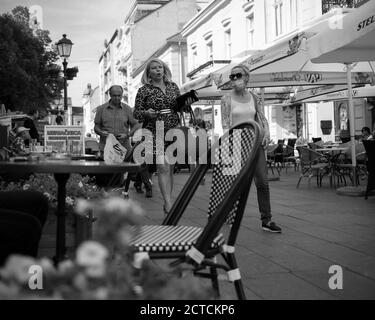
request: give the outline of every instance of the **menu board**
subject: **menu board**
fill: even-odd
[[[80,155],[84,154],[85,149],[84,144],[84,126],[78,126],[50,125],[46,125],[44,128],[44,138],[45,146],[55,152],[73,154]]]

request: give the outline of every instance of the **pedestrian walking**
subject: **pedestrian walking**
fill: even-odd
[[[247,90],[247,85],[250,80],[250,71],[245,65],[238,65],[232,68],[231,73],[229,77],[233,88],[230,93],[222,97],[221,102],[221,111],[223,128],[226,129],[236,125],[247,120],[254,120],[265,130],[265,134],[262,145],[266,150],[269,142],[269,128],[267,120],[259,108],[259,104],[255,95]],[[262,227],[263,230],[276,233],[281,233],[281,228],[275,224],[272,220],[270,200],[270,195],[267,172],[267,167],[265,153],[261,150],[254,176],[255,186],[256,184],[259,210],[261,215]]]
[[[143,123],[143,127],[151,132],[153,136],[153,145],[152,147],[154,159],[154,163],[156,162],[159,187],[164,201],[163,209],[166,215],[172,207],[173,173],[173,165],[169,163],[168,159],[165,155],[165,149],[173,142],[164,140],[164,145],[161,149],[156,146],[156,122],[159,121],[163,123],[164,127],[164,133],[171,129],[178,127],[180,122],[179,114],[175,111],[177,104],[176,98],[180,95],[180,91],[176,83],[171,81],[172,75],[168,66],[162,60],[153,58],[147,62],[142,78],[142,82],[143,86],[137,92],[135,104],[134,117]]]
[[[100,154],[103,154],[107,138],[109,134],[113,134],[116,138],[127,151],[125,159],[131,154],[132,148],[129,140],[141,126],[138,121],[134,117],[132,111],[129,105],[121,102],[123,93],[123,88],[119,85],[113,85],[109,90],[110,100],[97,108],[94,123],[95,123],[94,132],[100,136],[99,146]],[[103,175],[104,180],[107,180],[108,175]],[[102,180],[99,184],[106,184]]]

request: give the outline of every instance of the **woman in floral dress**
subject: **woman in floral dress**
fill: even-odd
[[[171,81],[172,74],[167,65],[162,61],[158,59],[152,59],[147,62],[142,78],[142,82],[143,86],[138,90],[135,102],[134,117],[143,123],[143,128],[149,130],[152,134],[153,163],[156,163],[159,185],[164,201],[164,212],[168,213],[172,205],[171,199],[173,187],[173,167],[169,162],[165,154],[165,148],[173,142],[164,140],[161,146],[160,139],[156,139],[156,134],[162,137],[171,129],[177,128],[180,122],[179,114],[175,111],[177,105],[176,98],[180,95],[180,91],[177,85]],[[150,150],[146,146],[146,150]]]

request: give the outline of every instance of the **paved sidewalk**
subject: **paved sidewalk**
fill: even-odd
[[[289,169],[287,173],[283,170],[279,181],[270,181],[272,211],[275,220],[283,229],[283,234],[273,234],[265,232],[261,229],[255,187],[251,190],[237,244],[237,256],[248,299],[375,299],[375,196],[371,196],[367,201],[362,197],[352,197],[337,195],[334,189],[329,188],[328,179],[324,179],[322,188],[318,188],[313,178],[309,187],[306,180],[302,180],[300,187],[296,189],[299,172]],[[207,174],[205,186],[200,186],[193,201],[189,206],[182,222],[191,225],[202,225],[206,218],[205,214],[208,204],[211,174]],[[159,223],[163,220],[162,200],[157,183],[157,177],[154,177],[154,197],[148,200],[141,194],[136,194],[131,183],[130,197],[139,201],[146,214],[145,223]],[[328,285],[330,275],[328,271],[331,265],[340,265],[343,270],[343,290],[331,290]],[[175,175],[175,198],[189,177],[186,171]],[[222,282],[222,299],[237,299],[232,284]]]

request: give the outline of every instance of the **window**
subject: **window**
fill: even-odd
[[[194,45],[191,45],[192,59],[192,64],[194,70],[198,65],[198,57],[197,48],[196,44],[192,44]]]
[[[248,35],[247,40],[248,40],[247,44],[248,49],[254,48],[254,13],[251,13],[247,18],[246,23],[247,21],[247,31]]]
[[[295,28],[297,27],[299,23],[298,16],[298,0],[290,0],[290,14],[291,28]]]
[[[225,58],[227,59],[231,59],[232,53],[231,49],[232,43],[231,24],[231,18],[229,17],[225,17],[221,22],[223,28],[224,36],[224,48]]]
[[[225,43],[226,57],[227,59],[231,59],[231,29],[229,29],[225,31]]]
[[[283,32],[283,23],[282,16],[283,6],[283,2],[279,0],[276,0],[274,5],[275,15],[275,35],[278,36],[282,34]]]
[[[206,45],[206,59],[209,60],[213,60],[213,48],[212,35],[212,31],[210,31],[203,35]]]
[[[213,60],[213,45],[212,40],[211,40],[206,43],[206,54],[207,60]]]

